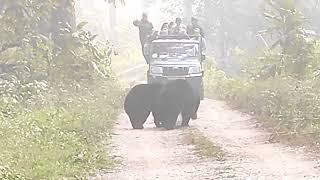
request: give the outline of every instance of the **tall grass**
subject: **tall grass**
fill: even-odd
[[[76,178],[87,177],[89,173],[101,168],[106,168],[111,167],[114,163],[113,159],[109,154],[108,144],[112,127],[121,106],[122,93],[118,84],[113,80],[97,82],[90,87],[84,87],[80,90],[68,89],[59,90],[53,89],[34,97],[32,104],[28,107],[3,98],[0,104],[0,163],[0,179],[51,179]]]
[[[317,79],[310,79],[298,80],[289,76],[278,76],[264,80],[256,80],[240,78],[236,79],[227,77],[224,72],[218,69],[214,66],[207,67],[206,78],[206,92],[208,97],[223,100],[228,102],[233,106],[241,109],[246,112],[253,114],[265,124],[272,128],[273,137],[284,137],[291,138],[298,137],[311,139],[309,143],[318,144],[320,132],[320,106],[319,89],[320,81]]]

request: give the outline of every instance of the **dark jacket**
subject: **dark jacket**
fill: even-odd
[[[148,36],[152,34],[153,27],[152,23],[148,22],[150,21],[145,21],[141,20],[139,21],[137,20],[132,23],[139,28],[139,34],[141,45],[143,46],[147,40]]]
[[[200,34],[204,39],[204,33],[203,29],[200,25],[196,24],[192,25],[189,25],[187,28],[187,32],[190,36],[191,35],[195,34],[195,31],[194,30],[198,28],[200,30]]]

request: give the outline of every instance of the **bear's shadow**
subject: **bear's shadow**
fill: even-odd
[[[173,128],[175,129],[169,130],[168,130],[164,128],[148,127],[143,128],[145,129],[137,129],[129,128],[125,128],[125,130],[134,131],[146,131],[151,132],[149,131],[158,132],[169,131],[182,130],[190,128],[190,126],[186,127],[176,126],[178,127]]]

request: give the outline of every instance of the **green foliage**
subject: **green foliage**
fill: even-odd
[[[19,1],[0,1],[0,23],[1,27],[0,34],[0,102],[0,179],[79,179],[87,177],[89,173],[101,168],[107,168],[112,166],[114,162],[108,155],[107,145],[111,128],[121,106],[123,91],[114,77],[110,67],[112,50],[109,44],[97,46],[95,40],[96,36],[82,29],[85,23],[80,23],[75,31],[65,26],[58,26],[59,36],[50,36],[51,28],[52,11],[59,6],[59,1],[48,1],[44,2],[29,0]]]
[[[314,138],[319,137],[320,133],[319,125],[320,109],[319,86],[320,84],[318,79],[303,80],[299,80],[293,77],[288,76],[282,77],[278,76],[262,80],[244,79],[246,78],[236,79],[228,78],[225,73],[213,66],[207,67],[206,78],[206,92],[209,97],[215,98],[227,101],[232,105],[245,111],[256,115],[265,123],[273,125],[275,134],[283,133],[293,135],[299,135],[303,136],[312,134]]]
[[[313,143],[319,143],[318,138],[320,134],[319,123],[320,112],[319,85],[319,42],[315,41],[305,28],[306,20],[296,6],[296,1],[292,0],[265,0],[263,6],[263,15],[270,24],[266,30],[260,32],[261,36],[269,36],[268,41],[275,41],[272,46],[255,53],[254,57],[247,56],[245,51],[241,51],[234,49],[241,55],[236,59],[240,62],[243,72],[239,78],[230,78],[213,64],[207,65],[206,78],[206,91],[209,97],[217,98],[228,102],[232,105],[255,115],[264,123],[270,125],[273,129],[274,135],[285,135],[291,137],[311,137]]]
[[[274,1],[266,0],[264,5],[264,15],[267,20],[272,23],[271,27],[266,30],[259,32],[264,35],[266,34],[277,38],[275,43],[270,47],[271,51],[279,45],[280,45],[280,52],[277,58],[277,62],[269,62],[270,65],[276,66],[278,70],[278,74],[283,75],[293,75],[299,78],[303,78],[308,64],[312,59],[312,52],[314,43],[304,28],[306,21],[302,13],[296,8],[296,4],[294,0],[282,0]]]
[[[96,84],[98,86],[82,87],[86,90],[77,91],[67,90],[52,90],[43,94],[45,97],[36,99],[41,106],[37,106],[37,109],[26,107],[26,110],[19,110],[16,106],[22,105],[20,103],[14,104],[8,107],[9,103],[0,103],[4,109],[1,112],[0,130],[0,161],[5,162],[4,166],[9,167],[10,172],[18,172],[31,179],[42,179],[46,178],[59,179],[66,177],[72,177],[86,175],[86,173],[96,169],[110,167],[113,163],[112,158],[107,156],[106,142],[108,144],[109,133],[118,112],[122,98],[122,94],[118,86],[115,82],[109,80],[105,82],[102,81]]]

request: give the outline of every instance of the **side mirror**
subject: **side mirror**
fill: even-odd
[[[201,55],[201,61],[202,61],[206,60],[206,51],[204,50],[202,50]]]
[[[201,61],[205,61],[206,59],[206,55],[201,55]]]

